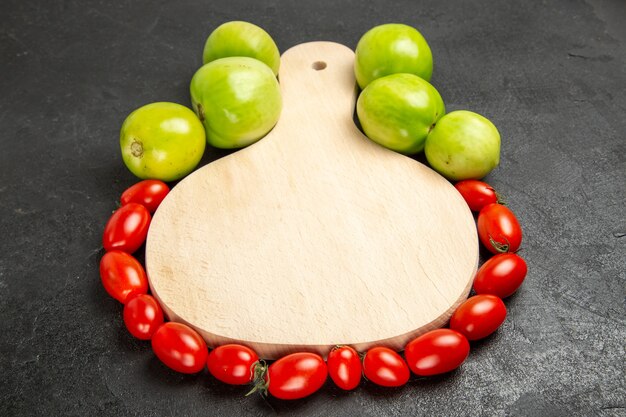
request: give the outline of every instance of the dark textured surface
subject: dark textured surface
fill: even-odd
[[[301,2],[223,0],[213,1],[4,1],[0,3],[0,369],[0,415],[92,415],[113,416],[289,414],[326,415],[483,415],[625,416],[626,165],[626,4],[619,0],[444,2],[439,1]],[[282,49],[310,40],[334,40],[354,48],[361,34],[376,24],[398,20],[420,28],[436,56],[433,81],[451,110],[465,108],[484,114],[498,126],[503,138],[501,166],[488,177],[519,217],[526,233],[522,253],[529,263],[529,277],[519,293],[507,301],[509,316],[497,334],[474,346],[470,358],[458,372],[428,380],[412,379],[405,388],[386,390],[365,382],[357,391],[345,394],[329,384],[314,397],[290,403],[243,396],[247,389],[223,386],[207,374],[186,377],[169,371],[155,359],[148,344],[130,338],[121,319],[121,306],[102,290],[98,276],[101,230],[121,191],[136,181],[120,161],[117,131],[129,111],[151,101],[172,101],[188,104],[188,81],[200,63],[204,39],[219,23],[235,19],[251,20],[269,31]],[[209,150],[202,163],[218,158],[224,152]]]

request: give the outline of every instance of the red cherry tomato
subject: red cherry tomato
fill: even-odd
[[[488,184],[484,182],[476,180],[463,180],[455,184],[455,187],[462,196],[472,211],[480,211],[485,206],[489,204],[498,202],[498,197],[494,189]]]
[[[327,360],[328,371],[331,378],[338,387],[345,390],[351,390],[357,387],[360,383],[362,372],[362,367],[359,355],[356,350],[349,346],[335,347],[328,355]]]
[[[215,348],[208,356],[207,364],[209,372],[217,379],[225,383],[235,385],[241,385],[251,383],[254,375],[253,368],[254,364],[259,361],[258,355],[251,349],[245,346],[236,344],[227,344]]]
[[[517,219],[511,210],[504,206],[499,204],[489,204],[482,209],[479,213],[477,222],[478,234],[481,241],[486,248],[494,254],[508,252],[514,252],[519,249],[522,239],[522,231]]]
[[[326,380],[327,376],[327,367],[323,359],[317,354],[305,352],[291,354],[279,359],[270,365],[267,372],[266,381],[269,385],[269,393],[276,398],[289,400],[303,398],[312,394],[320,389]]]
[[[148,283],[146,274],[144,268],[135,258],[128,254],[117,250],[113,250],[104,254],[100,262],[100,275],[102,283],[106,291],[115,299],[123,303],[130,299],[129,296],[133,294],[145,294],[148,289]]]
[[[375,347],[368,350],[363,361],[363,369],[365,377],[377,385],[388,387],[396,387],[404,385],[408,380],[410,376],[410,372],[406,363],[398,353],[386,347]]]
[[[170,190],[167,184],[159,180],[144,180],[135,184],[124,191],[121,196],[120,202],[122,206],[132,203],[137,203],[142,205],[147,208],[150,213],[154,213],[158,207]]]
[[[460,305],[451,317],[450,328],[464,335],[467,339],[472,341],[484,338],[495,332],[504,321],[506,317],[507,311],[503,302],[500,298],[493,295],[477,295],[470,298]]]
[[[504,253],[495,255],[484,263],[478,271],[474,280],[474,289],[477,294],[492,294],[501,298],[505,298],[513,294],[520,287],[524,280],[527,273],[527,266],[525,261],[517,255],[512,253]]]
[[[123,318],[128,331],[135,337],[142,340],[149,340],[157,330],[164,323],[164,318],[162,310],[156,299],[149,295],[144,294],[130,296],[124,307],[123,314]]]
[[[413,373],[419,376],[428,376],[445,373],[453,370],[457,368],[464,362],[468,355],[470,348],[468,340],[463,335],[456,331],[448,329],[437,329],[426,333],[418,337],[407,344],[405,348],[405,357],[409,367]]]
[[[129,203],[116,210],[106,224],[103,236],[103,246],[106,251],[116,249],[132,254],[145,242],[151,218],[150,214],[144,206],[136,203]]]
[[[199,334],[189,327],[183,324],[174,322],[169,322],[164,324],[156,331],[152,337],[152,347],[155,354],[165,365],[178,372],[189,374],[200,372],[207,363],[208,350],[205,342]]]

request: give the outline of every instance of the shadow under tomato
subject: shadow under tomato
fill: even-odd
[[[299,411],[302,411],[307,408],[311,408],[313,404],[319,402],[320,400],[324,401],[330,398],[329,389],[332,382],[329,377],[323,386],[316,392],[310,396],[301,399],[291,400],[283,400],[275,398],[270,395],[263,398],[259,398],[259,403],[260,405],[262,400],[274,413],[281,414],[292,414]]]
[[[114,325],[118,330],[118,338],[117,336],[118,347],[128,352],[136,352],[138,353],[152,355],[151,343],[150,340],[140,340],[131,335],[126,328],[123,318],[123,308],[120,303],[120,309],[119,320],[115,320]]]
[[[427,167],[431,168],[427,160],[424,152],[423,151],[413,155],[408,155],[408,157],[427,166]]]
[[[455,370],[442,374],[430,376],[417,376],[413,374],[407,385],[412,387],[416,387],[422,389],[429,388],[433,388],[442,385],[448,385],[458,377],[461,373],[460,369],[455,369]]]
[[[210,391],[212,395],[225,398],[243,398],[253,388],[253,384],[241,385],[232,385],[224,383],[215,378],[207,371],[204,375],[204,377],[201,382],[203,386],[206,390]],[[254,393],[249,396],[252,397],[259,394]]]
[[[185,374],[174,371],[161,362],[152,352],[147,353],[150,357],[146,363],[146,374],[148,378],[163,385],[177,384],[178,385],[189,385],[189,386],[197,384],[205,377],[206,369],[205,369],[198,373],[194,374]]]
[[[493,344],[497,344],[497,340],[499,340],[501,336],[500,335],[500,328],[493,333],[485,338],[474,341],[470,341],[470,352],[475,350],[482,349],[486,349]],[[470,355],[471,357],[471,352]]]
[[[360,390],[361,386],[364,382],[363,378],[360,384],[355,389],[351,390],[344,390],[336,386],[329,377],[325,385],[322,389],[326,395],[339,399],[356,395]]]
[[[489,259],[495,255],[489,251],[480,241],[479,243],[479,268],[485,262]]]
[[[221,382],[212,375],[205,369],[202,373],[202,377],[201,382],[203,389],[210,393],[211,397],[216,397],[230,400],[235,399],[239,401],[248,401],[255,404],[255,409],[264,409],[273,413],[276,413],[276,411],[267,398],[261,395],[260,392],[254,392],[249,394],[253,387],[253,383],[242,385],[232,385]]]
[[[390,399],[404,395],[410,389],[410,382],[400,387],[385,387],[377,385],[370,381],[365,379],[363,379],[357,390],[360,390],[367,395],[374,398],[385,398]]]
[[[520,297],[518,294],[523,291],[523,282],[519,289],[518,287],[516,292],[509,296],[503,299],[503,303],[504,301],[506,308],[507,306],[507,317],[510,312],[509,309],[514,306],[517,301]]]

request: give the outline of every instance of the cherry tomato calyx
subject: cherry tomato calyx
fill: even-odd
[[[489,241],[490,243],[497,252],[502,253],[508,253],[509,251],[510,245],[508,241],[509,240],[505,238],[503,239],[507,242],[505,243],[501,243],[493,239],[493,238],[490,234],[489,237]]]
[[[252,369],[253,379],[252,378],[253,387],[245,396],[251,395],[255,392],[259,392],[263,396],[267,396],[269,381],[266,377],[268,368],[267,362],[260,358],[257,362],[252,365]]]

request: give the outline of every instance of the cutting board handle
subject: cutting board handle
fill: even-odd
[[[293,131],[294,124],[302,132],[320,132],[320,123],[345,125],[346,123],[354,125],[353,116],[358,91],[353,69],[354,52],[346,46],[332,42],[319,41],[300,44],[284,52],[281,58],[281,66],[279,77],[284,107],[275,130],[289,129]],[[290,135],[289,140],[307,140],[302,134],[295,137]],[[336,137],[321,135],[318,139],[336,141]],[[272,134],[267,137],[268,140],[277,139],[282,135]]]

